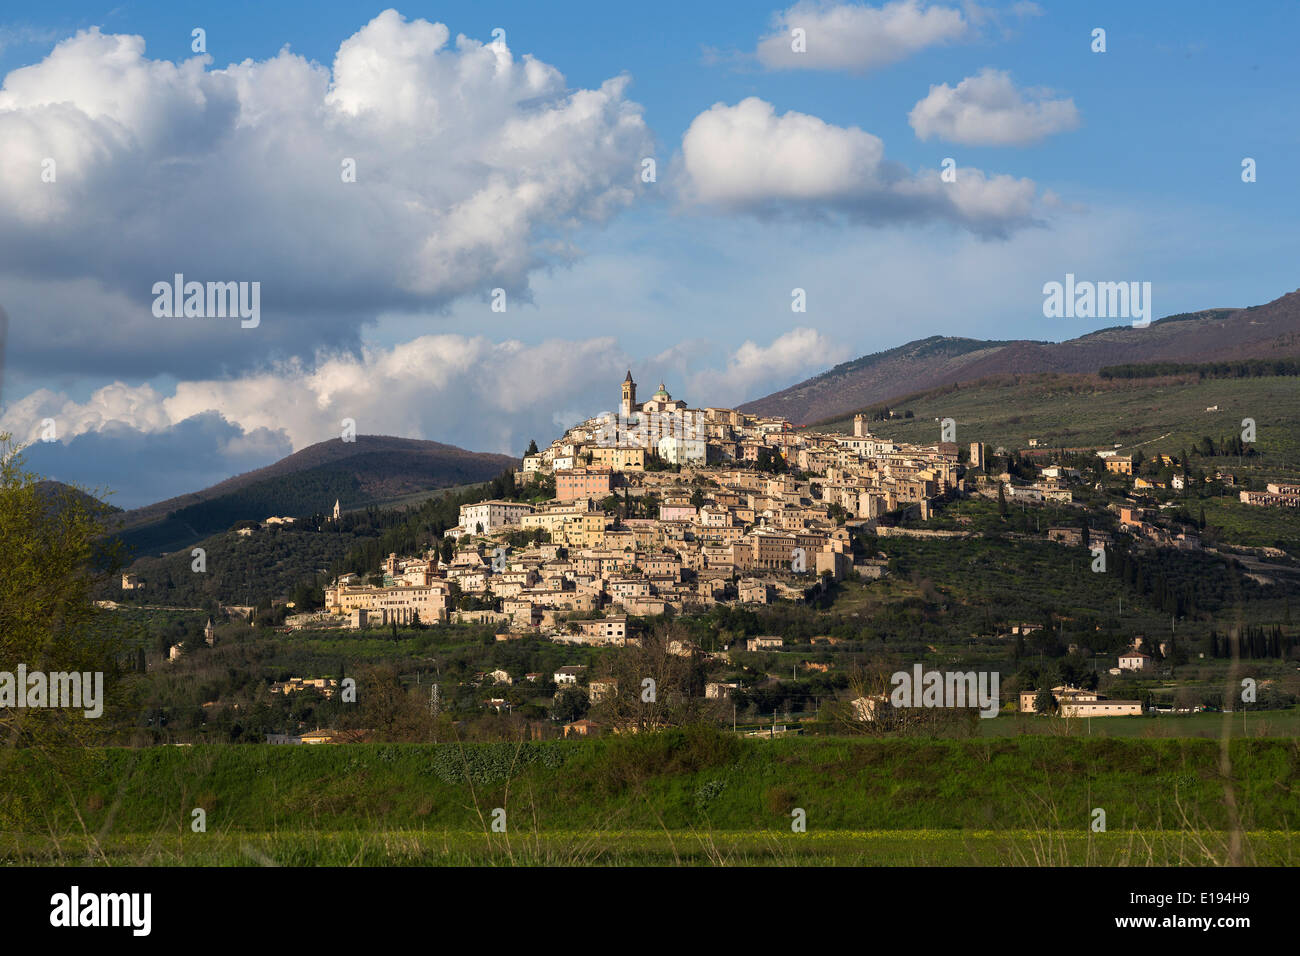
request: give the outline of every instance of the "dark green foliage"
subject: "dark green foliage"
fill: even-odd
[[[1164,549],[1140,554],[1107,549],[1107,574],[1114,574],[1132,590],[1148,599],[1155,608],[1179,617],[1218,611],[1259,595],[1263,589],[1261,585],[1244,575],[1236,563],[1204,552],[1181,552]]]
[[[141,558],[130,569],[148,585],[139,595],[122,594],[118,581],[109,580],[99,583],[96,597],[181,607],[214,608],[215,604],[266,605],[275,597],[294,601],[298,611],[319,608],[327,575],[318,573],[318,569],[328,570],[340,564],[351,549],[377,530],[364,521],[364,513],[345,525],[357,530],[335,531],[331,525],[320,531],[288,526],[263,528],[246,537],[224,532],[197,543],[206,553],[206,572],[195,572],[190,549],[166,556]]]
[[[36,753],[19,753],[10,799],[67,792],[79,794],[79,813],[54,800],[32,834],[80,834],[83,824],[103,840],[133,834],[156,839],[160,828],[185,823],[196,795],[204,795],[221,830],[249,833],[292,828],[325,834],[360,828],[404,827],[480,831],[491,807],[507,806],[518,833],[535,810],[541,831],[597,827],[603,830],[685,828],[697,825],[702,807],[719,830],[755,829],[790,834],[786,804],[816,808],[818,829],[1085,830],[1091,807],[1106,806],[1110,831],[1224,827],[1227,823],[1217,741],[1033,736],[999,740],[809,739],[746,741],[713,731],[686,730],[593,740],[519,744],[356,745],[301,747],[208,747],[92,750],[55,781]],[[1233,739],[1229,751],[1238,805],[1247,830],[1292,829],[1300,766],[1292,739]],[[9,823],[8,803],[0,806],[0,824]]]
[[[763,447],[758,450],[755,468],[759,471],[775,474],[786,474],[789,470],[788,464],[780,452]]]
[[[456,784],[468,780],[478,785],[503,783],[522,773],[525,768],[538,764],[552,771],[564,764],[566,749],[562,746],[533,743],[494,743],[463,746],[442,746],[434,748],[430,764],[432,771],[443,783]]]
[[[1245,627],[1239,635],[1237,655],[1243,659],[1288,658],[1295,641],[1279,626],[1274,624],[1271,628],[1253,625]],[[1214,658],[1233,658],[1232,640],[1230,635],[1222,635],[1216,630],[1211,630],[1209,641],[1209,653]]]
[[[1134,363],[1103,367],[1098,374],[1105,379],[1138,379],[1164,376],[1193,374],[1202,379],[1239,378],[1300,375],[1300,361],[1284,360],[1247,359],[1233,362],[1199,363],[1156,362],[1152,363]]]

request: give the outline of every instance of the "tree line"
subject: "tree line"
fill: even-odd
[[[1260,625],[1249,625],[1237,632],[1238,656],[1245,659],[1278,658],[1288,658],[1294,644],[1292,637],[1284,632],[1280,625],[1274,625],[1270,628]],[[1209,644],[1211,656],[1215,658],[1229,658],[1233,657],[1232,638],[1231,634],[1221,634],[1215,629],[1210,631]]]
[[[1300,375],[1300,361],[1280,359],[1273,360],[1247,359],[1230,362],[1190,363],[1163,362],[1145,363],[1128,363],[1100,368],[1098,375],[1104,379],[1138,379],[1174,375],[1196,374],[1200,379],[1244,378]]]

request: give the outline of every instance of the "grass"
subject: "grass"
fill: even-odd
[[[394,508],[417,507],[429,499],[445,496],[454,496],[474,488],[483,487],[483,482],[447,486],[428,489],[397,496],[361,500],[349,508],[341,509],[344,513],[362,512],[369,508]]]
[[[282,831],[273,833],[188,833],[177,837],[115,836],[104,841],[32,839],[10,844],[0,859],[35,864],[86,864],[174,866],[486,866],[498,865],[703,866],[855,866],[1100,865],[1129,866],[1218,865],[1227,836],[1221,831],[1153,832],[1135,831],[1094,833],[1085,829],[1048,835],[1039,831],[862,831],[809,829],[806,833],[696,829],[678,833],[650,830],[626,830],[604,833],[565,831],[513,835],[451,830]],[[1251,831],[1244,835],[1247,858],[1257,865],[1295,865],[1300,859],[1300,836],[1290,831]]]
[[[1300,553],[1300,509],[1242,504],[1237,498],[1210,498],[1202,500],[1194,500],[1188,503],[1193,515],[1199,515],[1198,508],[1204,507],[1206,524],[1217,530],[1220,538],[1235,545],[1250,547],[1276,547],[1293,554]]]
[[[1218,745],[1210,740],[1035,736],[955,740],[804,738],[752,741],[701,729],[625,738],[535,744],[170,747],[90,750],[65,755],[57,767],[36,751],[8,751],[0,762],[0,861],[77,861],[186,863],[517,862],[751,862],[896,863],[1168,862],[1218,859],[1219,834],[1229,827]],[[1277,863],[1294,861],[1299,748],[1294,737],[1231,741],[1231,788],[1259,859]],[[1087,828],[1094,808],[1105,808],[1109,833],[1095,841]],[[490,823],[495,808],[506,810],[508,834],[493,833]],[[193,809],[206,811],[207,833],[191,833]],[[792,813],[805,811],[808,834],[791,833]]]
[[[1226,720],[1231,735],[1242,737],[1300,737],[1300,708],[1286,710],[1246,711],[1228,715],[1213,712],[1125,717],[1059,719],[1017,715],[1000,715],[996,719],[980,721],[979,728],[983,736],[996,737],[1024,734],[1060,734],[1080,736],[1133,738],[1195,738],[1217,740],[1221,737]]]

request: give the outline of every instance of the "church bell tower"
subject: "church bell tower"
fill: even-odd
[[[633,380],[629,369],[622,385],[621,406],[620,410],[623,419],[630,419],[637,407],[636,398],[636,384]]]

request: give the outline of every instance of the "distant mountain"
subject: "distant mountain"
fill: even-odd
[[[42,480],[35,483],[36,492],[48,501],[61,501],[70,496],[72,500],[89,505],[94,505],[96,509],[104,508],[109,513],[122,512],[121,508],[107,504],[94,496],[74,486],[55,480]]]
[[[208,488],[122,513],[118,535],[131,553],[142,555],[182,549],[241,520],[261,521],[272,516],[303,516],[330,511],[337,499],[345,510],[436,489],[485,481],[520,463],[507,455],[474,452],[437,442],[378,436],[357,436],[353,443],[335,439],[311,445],[271,465],[226,480]]]
[[[797,424],[807,424],[903,395],[958,382],[969,382],[996,375],[1042,373],[1094,373],[1104,366],[1156,361],[1205,362],[1253,358],[1292,358],[1300,356],[1300,289],[1264,305],[1245,308],[1208,310],[1171,316],[1152,322],[1148,328],[1112,327],[1060,343],[1024,340],[992,341],[936,336],[844,363],[799,384],[740,406],[743,411],[761,415],[782,416]]]

